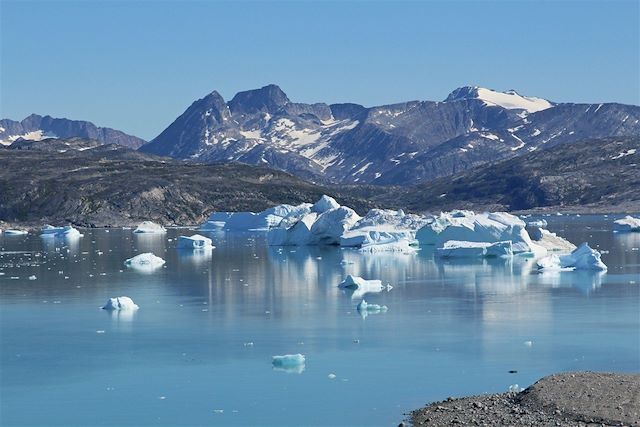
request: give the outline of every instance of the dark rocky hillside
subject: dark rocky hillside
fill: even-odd
[[[481,209],[488,208],[513,211],[540,208],[550,208],[562,210],[614,212],[619,211],[640,212],[640,136],[582,140],[571,144],[561,144],[548,149],[535,151],[522,156],[478,167],[451,177],[437,179],[429,183],[380,195],[372,199],[378,203],[418,211],[460,208]]]
[[[167,224],[199,224],[214,210],[258,211],[279,203],[298,203],[315,200],[327,193],[362,212],[367,210],[369,204],[361,199],[305,182],[286,173],[263,168],[238,164],[220,165],[207,165],[177,161],[144,154],[115,145],[101,145],[96,140],[57,140],[17,143],[8,148],[0,148],[0,221],[38,224],[46,223],[70,223],[86,226],[104,226],[133,224],[143,220],[151,220]]]

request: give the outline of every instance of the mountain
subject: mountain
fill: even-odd
[[[373,206],[362,198],[345,192],[308,183],[287,173],[261,167],[238,164],[220,165],[207,165],[157,157],[114,144],[102,145],[99,141],[75,138],[34,141],[17,141],[8,147],[0,146],[0,222],[19,223],[41,226],[48,222],[58,224],[71,223],[84,226],[118,226],[135,224],[144,220],[151,220],[167,224],[197,224],[203,222],[212,211],[259,211],[280,203],[296,204],[319,199],[322,194],[328,194],[363,213]],[[38,165],[38,168],[25,168],[25,165]]]
[[[559,144],[544,150],[536,150],[520,156],[480,166],[450,177],[436,179],[428,183],[384,193],[372,197],[373,202],[388,206],[395,206],[414,211],[434,211],[465,208],[469,209],[520,210],[543,208],[558,210],[595,211],[612,212],[619,211],[640,212],[640,135],[631,137],[613,137],[598,139],[588,139],[568,144]]]
[[[357,104],[294,103],[277,85],[269,85],[259,89],[240,92],[227,102],[215,91],[195,102],[179,117],[154,139],[140,148],[143,152],[200,162],[217,163],[239,162],[276,168],[313,181],[345,184],[366,183],[389,185],[408,185],[458,173],[488,162],[515,157],[537,150],[591,138],[614,136],[630,136],[640,134],[640,107],[613,103],[601,104],[556,103],[540,98],[524,96],[513,90],[503,92],[477,87],[456,88],[443,102],[414,101],[368,108]]]
[[[8,145],[20,138],[31,140],[38,140],[54,138],[84,138],[96,140],[103,144],[116,144],[135,149],[145,144],[144,140],[110,128],[96,127],[92,122],[55,118],[33,114],[19,122],[8,119],[0,119],[0,144]]]

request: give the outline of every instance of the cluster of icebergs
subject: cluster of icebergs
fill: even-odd
[[[520,254],[540,258],[547,256],[549,252],[572,252],[572,257],[586,259],[573,263],[575,268],[602,269],[599,253],[587,246],[578,251],[571,242],[545,229],[547,223],[544,219],[527,223],[518,217],[505,212],[479,213],[463,210],[457,210],[433,216],[407,214],[400,210],[371,209],[363,218],[348,206],[342,206],[332,198],[324,195],[314,204],[304,203],[296,206],[288,205],[279,205],[258,213],[246,212],[233,213],[225,212],[213,213],[202,226],[200,230],[233,230],[238,231],[267,230],[267,243],[272,246],[337,245],[342,247],[357,248],[363,252],[395,251],[412,253],[416,246],[427,247],[432,246],[437,257],[450,258],[507,257]],[[634,227],[634,219],[630,217],[615,222],[617,227],[624,223]]]

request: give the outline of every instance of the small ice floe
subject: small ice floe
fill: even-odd
[[[33,281],[37,280],[37,276],[33,275],[32,275],[28,277],[28,280]]]
[[[198,234],[190,236],[178,236],[178,243],[177,247],[181,249],[197,249],[202,250],[213,249],[212,239]]]
[[[330,373],[328,376],[328,378],[333,380],[334,378],[335,380],[336,376],[334,373]]]
[[[65,238],[69,239],[78,238],[83,236],[77,229],[72,226],[56,227],[49,225],[45,225],[41,230],[41,237],[46,238]]]
[[[579,247],[569,254],[565,255],[550,255],[537,261],[538,268],[541,270],[563,271],[582,270],[607,271],[607,266],[602,262],[600,252],[589,247],[588,243],[582,243]]]
[[[8,229],[4,231],[4,234],[7,236],[12,236],[27,235],[29,231],[17,229]]]
[[[151,221],[144,221],[138,225],[138,226],[134,231],[134,233],[150,233],[161,234],[166,233],[166,229],[161,225],[155,223]]]
[[[297,353],[299,354],[292,354],[273,356],[272,359],[272,364],[275,369],[285,371],[289,373],[302,373],[305,368],[305,364],[306,360],[304,355]]]
[[[361,317],[366,318],[370,314],[384,313],[388,310],[387,306],[383,305],[373,304],[368,303],[363,299],[357,306],[357,310]]]
[[[537,220],[526,222],[526,226],[529,227],[536,227],[543,228],[547,227],[548,224],[546,220],[544,219],[540,219],[538,220]]]
[[[635,218],[631,216],[625,216],[627,217],[614,221],[613,231],[617,232],[640,232],[640,218]]]
[[[136,304],[135,304],[131,298],[124,296],[119,297],[110,298],[105,305],[101,308],[105,310],[136,310],[140,307]]]
[[[530,341],[525,341],[524,344],[526,347],[532,347],[533,343],[533,342],[529,340]]]
[[[360,277],[349,275],[338,285],[338,288],[353,291],[352,298],[360,298],[367,293],[379,293],[386,289],[387,291],[391,289],[391,286],[383,287],[381,280],[366,280]]]
[[[151,272],[165,264],[165,260],[157,256],[152,253],[143,253],[132,257],[134,258],[127,259],[124,263],[126,266],[142,272]]]
[[[439,256],[445,258],[462,258],[485,257],[509,257],[513,255],[512,246],[512,241],[505,241],[492,243],[484,242],[479,242],[457,241],[452,240],[444,243],[443,247],[437,248],[435,253]]]
[[[508,389],[508,392],[513,393],[518,393],[524,390],[525,389],[521,388],[518,384],[512,384],[514,385],[510,385]]]

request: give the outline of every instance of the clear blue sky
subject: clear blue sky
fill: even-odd
[[[411,2],[267,1],[58,1],[0,0],[0,74],[0,117],[22,119],[31,112],[91,121],[149,139],[155,136],[195,100],[216,89],[228,100],[237,92],[276,82],[292,100],[303,102],[352,102],[373,105],[411,100],[442,100],[454,87],[476,85],[502,90],[514,88],[523,94],[539,96],[556,101],[640,103],[640,1],[415,1]]]

